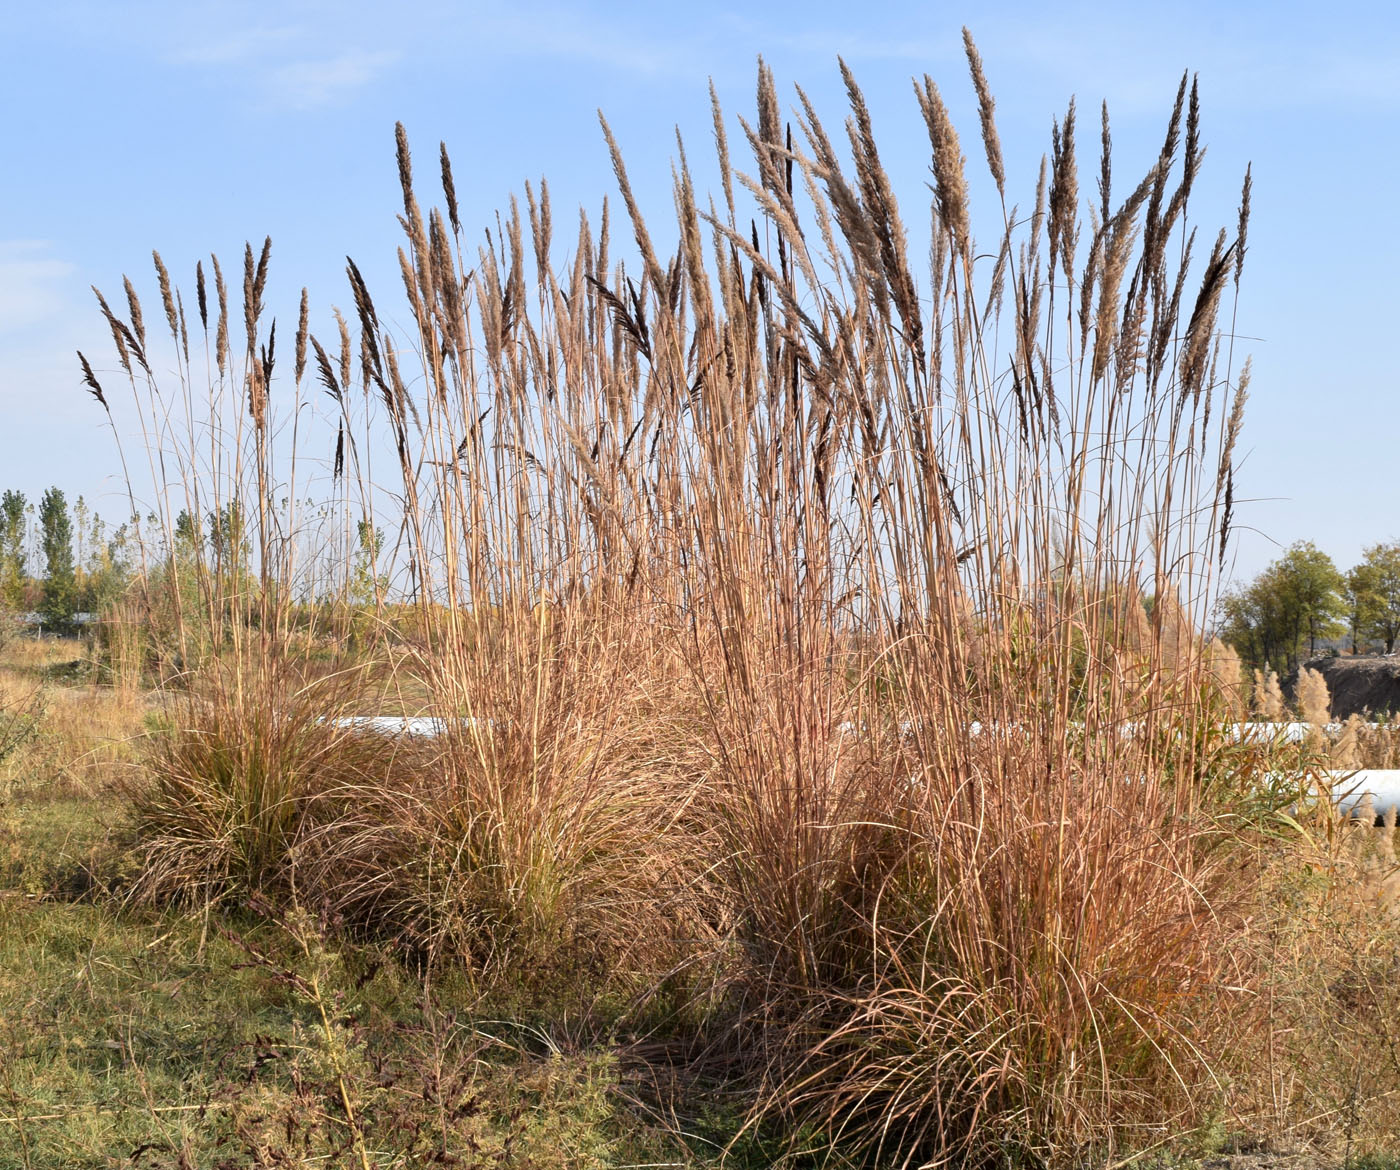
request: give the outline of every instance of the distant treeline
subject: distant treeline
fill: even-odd
[[[1225,593],[1219,603],[1219,636],[1238,652],[1246,668],[1274,670],[1283,677],[1293,673],[1302,659],[1328,650],[1393,653],[1400,633],[1400,540],[1367,546],[1359,563],[1343,573],[1328,555],[1307,540],[1295,543],[1250,582]]]
[[[133,525],[129,522],[111,528],[79,495],[71,506],[63,490],[51,486],[36,503],[19,490],[5,490],[0,497],[0,613],[38,613],[46,629],[68,631],[77,612],[98,612],[122,594],[132,579]]]

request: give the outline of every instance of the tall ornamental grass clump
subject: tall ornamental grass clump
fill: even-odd
[[[423,209],[405,130],[398,130],[404,304],[384,313],[352,260],[351,307],[327,342],[312,333],[305,293],[295,342],[293,412],[313,381],[326,393],[328,427],[274,428],[274,329],[260,324],[268,252],[245,257],[245,375],[234,376],[222,275],[212,330],[201,269],[197,291],[220,428],[149,409],[162,440],[187,424],[180,491],[247,518],[249,554],[194,570],[208,655],[279,654],[309,572],[297,520],[274,505],[318,442],[328,475],[318,580],[333,591],[378,524],[395,534],[380,566],[398,579],[381,592],[417,608],[405,667],[448,729],[430,770],[408,785],[373,782],[322,833],[321,885],[469,964],[580,946],[617,978],[646,981],[671,961],[724,979],[712,1052],[727,1045],[762,1118],[904,1161],[1026,1159],[1051,1163],[1154,1140],[1219,1099],[1218,1063],[1247,1027],[1212,778],[1222,706],[1199,629],[1232,522],[1235,453],[1249,373],[1236,369],[1222,306],[1236,294],[1245,254],[1249,176],[1234,229],[1200,240],[1187,215],[1203,152],[1196,86],[1182,79],[1157,159],[1124,184],[1115,173],[1105,109],[1091,191],[1081,187],[1077,109],[1058,119],[1034,189],[1014,203],[980,58],[966,39],[992,201],[974,215],[960,139],[931,77],[913,86],[933,174],[928,265],[916,264],[863,94],[848,70],[845,138],[831,134],[802,90],[785,116],[771,71],[760,65],[756,118],[733,129],[713,99],[719,195],[705,201],[678,138],[672,223],[656,228],[638,207],[621,150],[604,122],[631,241],[621,249],[610,208],[558,240],[547,185],[529,186],[493,229],[469,243],[445,146],[438,160],[444,206]],[[150,382],[134,291],[127,321],[104,308],[134,387]],[[163,300],[191,400],[185,315],[158,260]]]
[[[354,920],[376,922],[430,957],[465,962],[489,987],[510,984],[529,993],[574,984],[583,999],[620,988],[635,994],[677,961],[676,938],[711,934],[700,918],[692,885],[694,844],[681,829],[698,783],[677,770],[665,723],[641,692],[652,657],[647,630],[607,610],[586,618],[575,610],[552,619],[540,606],[516,615],[494,613],[484,645],[447,644],[419,663],[443,712],[444,734],[411,749],[409,760],[373,786],[358,790],[324,829],[317,887]]]
[[[320,826],[343,805],[346,792],[381,785],[402,771],[394,745],[338,724],[339,718],[358,710],[359,679],[342,675],[307,680],[292,676],[293,663],[273,660],[244,673],[237,664],[209,662],[166,706],[147,742],[141,771],[123,783],[135,815],[143,864],[136,892],[143,900],[201,905],[241,903],[253,895],[276,898],[320,895],[297,870],[306,865]]]

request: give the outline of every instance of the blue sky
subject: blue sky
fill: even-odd
[[[843,55],[865,88],[882,148],[909,220],[920,217],[928,145],[910,89],[910,76],[932,74],[974,148],[977,118],[960,46],[964,22],[977,38],[993,88],[1012,189],[1028,204],[1052,119],[1075,93],[1087,122],[1109,101],[1120,184],[1154,157],[1181,71],[1200,73],[1207,158],[1192,217],[1208,231],[1233,222],[1243,167],[1254,164],[1254,213],[1238,328],[1256,362],[1242,469],[1238,573],[1250,575],[1293,539],[1314,539],[1346,568],[1366,543],[1400,537],[1394,414],[1400,379],[1392,355],[1398,242],[1390,211],[1400,160],[1400,17],[1388,4],[1178,3],[1168,7],[1020,4],[413,4],[391,18],[386,7],[355,2],[59,3],[7,6],[0,56],[0,136],[7,180],[0,187],[0,484],[36,495],[55,482],[115,518],[125,509],[111,437],[78,383],[76,347],[110,370],[110,343],[87,286],[119,293],[125,271],[155,300],[149,251],[158,248],[180,284],[192,287],[194,261],[215,250],[235,269],[245,241],[273,237],[273,312],[290,319],[300,286],[310,286],[314,310],[349,301],[342,270],[348,252],[386,294],[397,286],[393,124],[406,122],[425,180],[441,138],[452,152],[464,225],[485,225],[526,179],[549,178],[556,214],[583,203],[593,213],[614,185],[594,112],[601,106],[620,140],[643,208],[668,216],[675,126],[685,134],[693,160],[708,149],[708,78],[732,115],[751,110],[756,56],[764,54],[786,96],[797,81],[836,125],[844,116],[836,58]]]

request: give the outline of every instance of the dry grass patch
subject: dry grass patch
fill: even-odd
[[[795,1152],[814,1135],[858,1158],[1061,1166],[1153,1147],[1225,1107],[1222,1071],[1259,1027],[1259,974],[1231,853],[1275,794],[1254,799],[1228,755],[1217,657],[1199,635],[1233,524],[1235,458],[1249,374],[1236,366],[1225,321],[1243,269],[1251,190],[1247,173],[1236,223],[1198,239],[1187,214],[1204,152],[1196,87],[1183,77],[1156,160],[1125,183],[1115,173],[1105,111],[1096,198],[1081,199],[1073,104],[1057,124],[1037,188],[1013,207],[982,63],[966,41],[994,200],[973,209],[957,132],[932,78],[915,85],[933,169],[929,268],[916,266],[861,89],[847,71],[847,138],[837,144],[800,90],[790,125],[766,65],[739,164],[717,99],[714,130],[723,196],[707,214],[683,153],[675,166],[675,224],[649,226],[605,124],[628,229],[581,214],[577,236],[557,244],[547,187],[529,188],[478,247],[465,242],[446,148],[438,161],[446,207],[424,209],[404,128],[397,135],[405,309],[387,312],[350,263],[351,311],[318,339],[304,294],[287,383],[264,320],[271,243],[245,252],[242,308],[196,270],[199,329],[186,329],[159,258],[160,293],[186,385],[203,385],[185,335],[202,336],[218,377],[186,416],[156,384],[134,285],[122,318],[101,303],[137,405],[155,415],[151,496],[241,518],[243,542],[191,540],[170,523],[142,586],[166,663],[178,663],[190,696],[154,747],[140,810],[149,888],[234,899],[255,891],[288,906],[325,903],[358,929],[390,933],[446,967],[523,985],[539,974],[632,995],[685,970],[706,991],[702,1049],[745,1097],[752,1132],[775,1125]],[[354,597],[385,647],[407,647],[428,708],[450,729],[439,743],[376,745],[316,717],[351,710],[349,694],[324,696],[296,665],[335,636]],[[300,512],[306,468],[329,458],[325,516]],[[278,426],[323,393],[334,403],[328,429]],[[318,590],[333,599],[319,631],[306,600]]]
[[[1312,844],[1297,841],[1275,842],[1261,849],[1255,937],[1265,949],[1260,958],[1268,1026],[1245,1051],[1236,1086],[1241,1115],[1250,1116],[1255,1132],[1303,1140],[1350,1164],[1363,1156],[1394,1155],[1394,1109],[1400,1097],[1400,927],[1393,894],[1396,877],[1394,826],[1347,818],[1334,823],[1332,833],[1318,832]]]

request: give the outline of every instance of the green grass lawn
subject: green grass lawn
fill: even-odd
[[[102,906],[39,902],[6,890],[0,926],[0,1029],[8,1058],[0,1075],[0,1164],[45,1167],[140,1165],[357,1165],[413,1165],[454,1156],[471,1165],[608,1166],[640,1160],[653,1140],[615,1105],[616,1064],[606,1051],[532,1051],[502,1040],[434,1004],[425,1009],[420,990],[396,966],[365,953],[337,957],[267,925],[244,929],[241,944],[218,923],[205,938],[203,922],[186,916],[125,916]]]

